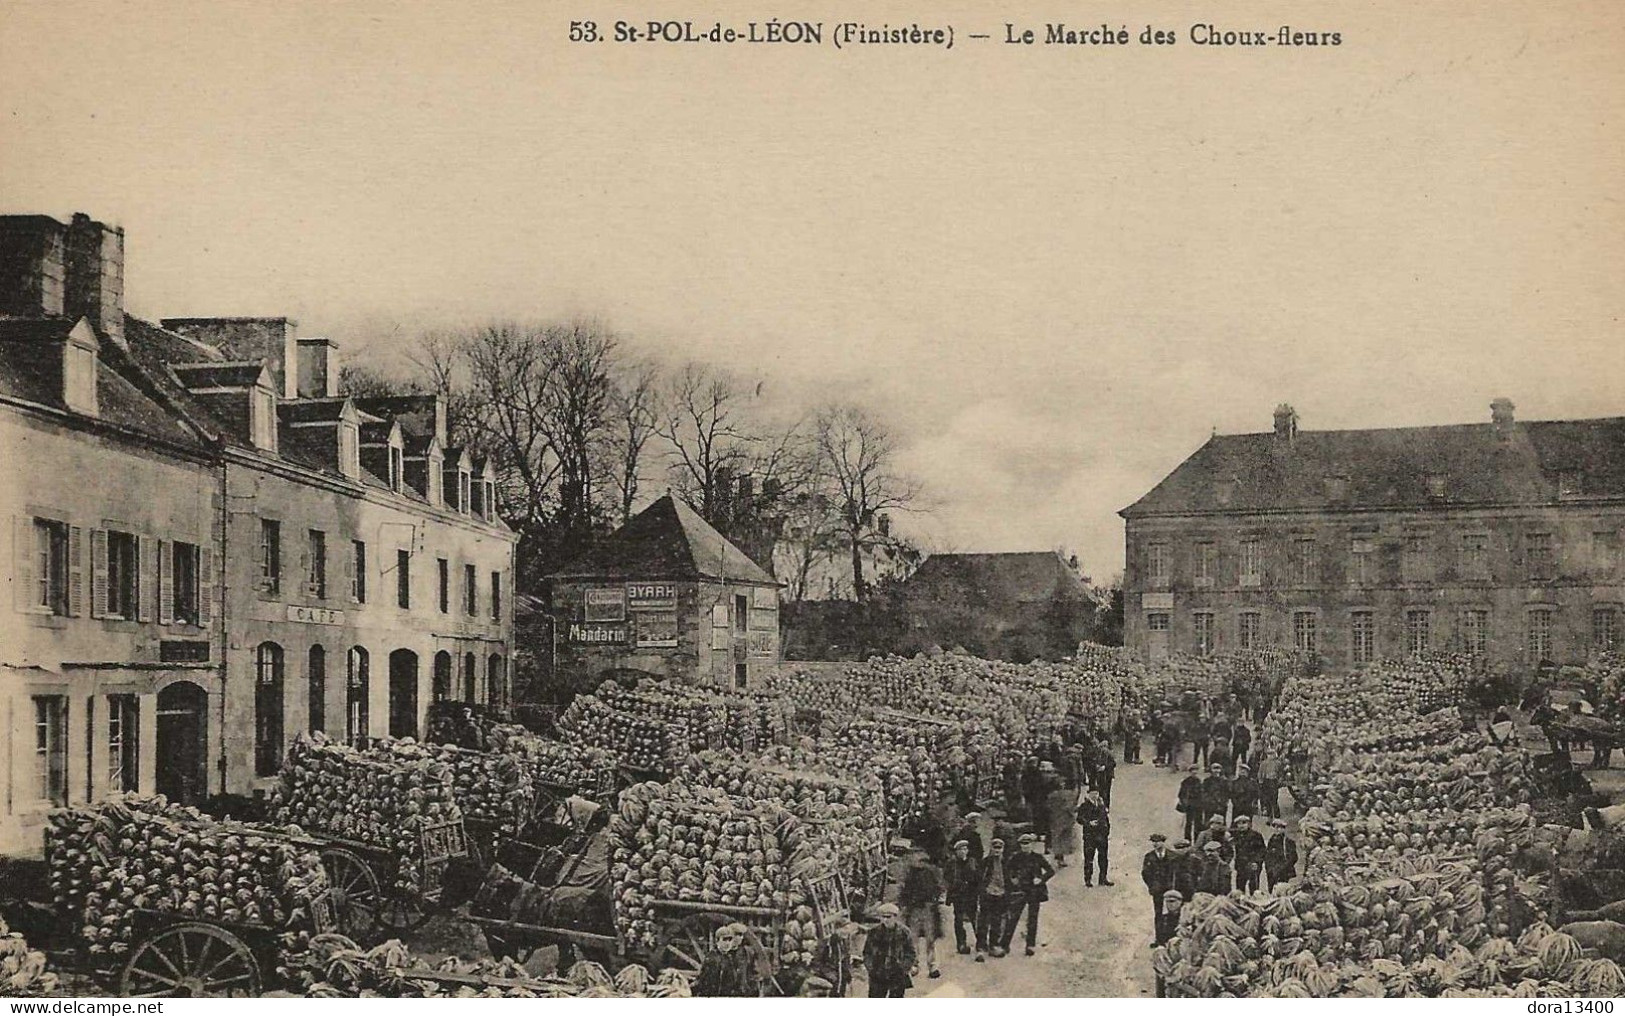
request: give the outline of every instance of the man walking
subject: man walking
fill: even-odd
[[[1272,833],[1265,847],[1264,860],[1265,871],[1271,888],[1296,876],[1299,857],[1297,846],[1287,833],[1287,822],[1277,817],[1270,821]]]
[[[996,838],[991,841],[988,855],[981,864],[979,874],[980,898],[978,902],[976,934],[976,962],[984,962],[986,953],[990,952],[996,958],[1006,955],[1003,942],[1008,893],[1008,881],[1005,866],[1004,839]]]
[[[1190,839],[1179,839],[1173,846],[1173,855],[1176,860],[1174,888],[1178,890],[1186,901],[1192,899],[1199,883],[1201,872],[1200,858],[1194,853]]]
[[[1120,724],[1123,736],[1123,761],[1128,764],[1140,764],[1141,736],[1143,731],[1144,723],[1138,706],[1124,705],[1120,715]]]
[[[1040,908],[1042,903],[1048,901],[1047,882],[1055,875],[1055,870],[1041,852],[1038,838],[1030,833],[1020,836],[1021,850],[1009,859],[1006,867],[1010,909],[1004,934],[1003,948],[1008,951],[1023,910],[1026,911],[1025,955],[1033,956],[1038,943]]]
[[[1197,716],[1190,725],[1189,730],[1192,747],[1192,764],[1202,766],[1204,771],[1208,763],[1208,757],[1210,741],[1209,727],[1208,723],[1204,718]]]
[[[1230,801],[1230,787],[1228,779],[1224,776],[1222,766],[1216,761],[1210,764],[1208,777],[1202,781],[1201,794],[1203,817],[1210,821],[1217,816],[1222,822],[1227,821]]]
[[[977,918],[977,907],[981,893],[981,859],[973,856],[970,842],[962,838],[955,843],[944,873],[947,901],[952,908],[957,954],[967,955],[971,952],[967,939],[967,932],[975,929]],[[979,937],[977,943],[979,951],[982,944]]]
[[[1191,765],[1179,787],[1176,809],[1183,817],[1183,836],[1191,840],[1205,824],[1203,785],[1197,766]]]
[[[1114,780],[1116,762],[1110,750],[1103,746],[1096,752],[1094,769],[1092,775],[1091,783],[1099,791],[1102,798],[1108,807],[1111,803],[1112,787]]]
[[[1151,898],[1154,922],[1161,914],[1163,898],[1168,891],[1175,888],[1178,860],[1167,850],[1167,837],[1159,832],[1150,836],[1151,848],[1142,858],[1142,880]]]
[[[900,922],[900,910],[895,904],[886,903],[877,908],[876,912],[881,921],[880,925],[868,933],[864,948],[864,962],[869,984],[869,998],[901,998],[912,984],[912,975],[918,970],[913,938]]]
[[[944,896],[942,873],[924,854],[917,851],[903,874],[898,893],[898,902],[901,907],[904,928],[923,946],[929,978],[940,978],[936,960],[935,943],[941,934],[941,922],[939,906]]]
[[[1260,800],[1263,816],[1272,820],[1280,816],[1279,796],[1281,784],[1282,768],[1279,759],[1265,752],[1258,766],[1258,779]]]
[[[1245,722],[1238,720],[1234,726],[1232,733],[1232,746],[1234,758],[1238,764],[1247,761],[1250,753],[1252,742],[1252,734]]]
[[[1233,807],[1233,818],[1239,818],[1244,815],[1251,816],[1257,813],[1260,793],[1259,785],[1252,775],[1247,765],[1238,763],[1235,778],[1230,781],[1229,794]]]
[[[1095,865],[1098,860],[1101,886],[1114,886],[1108,876],[1108,848],[1110,828],[1109,809],[1096,790],[1091,788],[1086,792],[1082,801],[1078,804],[1076,816],[1081,832],[1085,886],[1093,885]]]
[[[1216,895],[1227,895],[1231,890],[1231,869],[1222,854],[1220,844],[1216,841],[1209,841],[1202,849],[1202,867],[1198,890]]]
[[[1251,816],[1242,813],[1235,818],[1232,840],[1237,886],[1245,892],[1255,892],[1259,889],[1266,846],[1262,835],[1251,827]]]
[[[1174,890],[1170,890],[1163,895],[1161,908],[1157,915],[1154,926],[1154,945],[1160,946],[1165,945],[1177,935],[1180,915],[1185,899],[1180,893]],[[1166,998],[1166,985],[1164,977],[1158,975],[1155,980],[1156,998]]]
[[[962,840],[967,844],[969,855],[978,865],[984,857],[981,835],[979,830],[980,812],[970,811],[965,816],[962,823],[949,842],[955,846]]]

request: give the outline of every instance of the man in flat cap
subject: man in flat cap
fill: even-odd
[[[1023,910],[1026,909],[1026,930],[1025,955],[1033,956],[1038,942],[1040,906],[1048,900],[1047,883],[1055,874],[1055,870],[1042,853],[1042,845],[1037,836],[1025,832],[1020,838],[1020,851],[1011,857],[1006,865],[1009,907],[1002,945],[1007,952]]]
[[[1201,874],[1197,887],[1199,892],[1204,892],[1216,895],[1228,895],[1232,888],[1231,871],[1229,864],[1222,855],[1220,843],[1216,840],[1209,840],[1202,848],[1202,865]]]
[[[1251,827],[1251,815],[1241,814],[1235,818],[1232,839],[1237,887],[1249,893],[1259,889],[1265,857],[1266,845],[1261,833]]]
[[[1232,818],[1237,819],[1244,815],[1251,817],[1259,811],[1260,788],[1258,782],[1252,775],[1250,769],[1246,764],[1238,763],[1235,777],[1230,783],[1230,797],[1233,807]]]
[[[1171,941],[1177,933],[1181,909],[1185,901],[1183,896],[1176,890],[1169,890],[1163,895],[1162,906],[1157,916],[1154,937],[1154,945],[1159,946],[1164,945]],[[1156,997],[1161,998],[1166,997],[1166,986],[1164,978],[1159,975],[1156,979]]]
[[[1288,881],[1296,875],[1299,858],[1297,846],[1287,833],[1287,821],[1278,817],[1270,820],[1271,834],[1265,846],[1264,861],[1265,874],[1271,887],[1277,884]]]
[[[881,924],[868,933],[865,943],[863,959],[869,982],[869,997],[904,997],[907,988],[911,987],[913,974],[918,970],[913,936],[900,922],[901,910],[894,904],[884,903],[875,910]]]
[[[1154,922],[1161,913],[1163,896],[1171,889],[1175,888],[1176,872],[1179,861],[1168,851],[1166,835],[1154,832],[1150,837],[1151,848],[1142,858],[1142,879],[1152,900]]]
[[[977,907],[981,894],[981,860],[971,854],[971,843],[964,838],[953,843],[953,848],[944,868],[944,878],[947,902],[952,908],[957,952],[963,956],[971,953],[966,934],[975,928]]]
[[[1196,891],[1200,875],[1200,859],[1193,850],[1192,843],[1189,839],[1182,838],[1172,844],[1172,851],[1176,861],[1174,888],[1178,889],[1184,901],[1189,902]]]
[[[1205,793],[1199,767],[1191,764],[1187,770],[1187,774],[1179,785],[1176,809],[1183,817],[1183,836],[1191,840],[1205,824]]]
[[[981,893],[977,909],[976,944],[976,962],[984,962],[987,952],[998,958],[1006,954],[1003,944],[1005,920],[1009,890],[1006,868],[1005,840],[995,837],[991,842],[988,854],[980,866],[979,884]]]

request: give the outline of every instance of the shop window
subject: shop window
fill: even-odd
[[[108,718],[107,734],[108,738],[108,775],[107,786],[110,791],[133,793],[139,790],[139,712],[137,696],[126,694],[107,696]]]
[[[369,654],[365,648],[356,645],[349,651],[347,660],[346,701],[346,739],[348,743],[359,746],[369,735],[370,663]]]
[[[284,661],[282,648],[274,642],[264,642],[257,647],[255,658],[255,770],[257,777],[275,776],[280,769],[282,758],[284,719]]]
[[[60,807],[66,805],[67,780],[67,750],[66,735],[67,701],[66,696],[52,695],[33,696],[35,731],[34,745],[35,787],[39,799]]]

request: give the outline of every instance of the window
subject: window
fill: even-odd
[[[1463,651],[1473,658],[1483,657],[1487,650],[1490,614],[1486,609],[1467,609],[1461,613],[1461,638]]]
[[[742,691],[748,687],[748,666],[746,662],[736,662],[734,669],[735,673],[734,678],[735,688]]]
[[[397,551],[397,601],[400,608],[409,609],[411,605],[410,554],[409,550],[402,549]]]
[[[274,776],[279,771],[282,759],[284,706],[283,690],[284,676],[283,650],[277,643],[266,642],[257,646],[255,662],[256,678],[255,685],[255,772],[258,777]]]
[[[262,591],[274,596],[280,594],[281,563],[280,522],[261,519],[260,550],[260,587]]]
[[[200,606],[201,594],[201,555],[198,545],[176,541],[171,548],[171,576],[165,578],[165,584],[172,587],[172,602],[171,615],[176,623],[199,625],[201,618]]]
[[[35,582],[38,590],[33,604],[55,615],[65,616],[70,613],[69,543],[71,527],[59,521],[35,518],[32,524],[35,543]]]
[[[1153,587],[1162,587],[1168,585],[1168,549],[1166,544],[1157,543],[1147,545],[1147,571],[1149,582]]]
[[[1594,608],[1592,616],[1592,646],[1596,652],[1611,652],[1619,645],[1618,632],[1619,609],[1611,606]]]
[[[432,701],[437,702],[446,701],[451,697],[452,675],[452,658],[448,651],[439,651],[434,658],[434,668],[432,678]]]
[[[275,397],[273,393],[262,389],[254,389],[252,396],[251,416],[252,442],[255,447],[263,449],[276,449],[276,418]]]
[[[485,491],[485,510],[484,517],[488,520],[495,520],[497,516],[495,485],[494,481],[486,480],[483,484]]]
[[[339,427],[339,468],[342,475],[349,477],[356,477],[360,475],[359,438],[358,428],[351,424],[345,423]]]
[[[1195,634],[1196,653],[1201,656],[1208,656],[1212,654],[1215,648],[1214,614],[1203,612],[1193,615]]]
[[[369,735],[369,697],[370,693],[369,654],[363,647],[357,646],[349,650],[347,662],[346,695],[346,739],[348,743],[359,746]]]
[[[748,617],[749,611],[748,598],[743,595],[736,595],[734,599],[734,630],[739,633],[745,633],[748,629]]]
[[[1485,580],[1489,578],[1488,554],[1488,536],[1484,534],[1464,534],[1461,539],[1461,574],[1463,578],[1471,580]]]
[[[391,447],[389,451],[389,485],[393,491],[400,492],[402,488],[404,469],[404,460],[403,449]]]
[[[472,704],[476,701],[476,656],[472,653],[465,653],[462,666],[462,701]]]
[[[309,649],[307,670],[308,692],[308,717],[307,730],[312,733],[325,731],[326,681],[326,668],[325,649],[320,645],[314,645]]]
[[[1553,535],[1549,533],[1530,533],[1526,539],[1526,557],[1528,568],[1528,577],[1532,579],[1548,579],[1553,577],[1555,570],[1555,545]]]
[[[110,792],[136,793],[139,788],[139,714],[136,696],[127,694],[107,695],[108,717],[108,774],[107,787]]]
[[[350,597],[353,603],[365,603],[367,598],[367,558],[366,545],[363,541],[353,540],[352,546],[351,588]]]
[[[471,508],[471,477],[467,471],[459,471],[457,475],[458,487],[458,510],[465,513],[469,512]]]
[[[1258,586],[1262,584],[1262,551],[1261,542],[1256,539],[1246,539],[1240,543],[1240,585],[1245,586]]]
[[[39,799],[60,807],[66,805],[67,777],[67,752],[66,735],[67,701],[66,696],[52,695],[33,696],[35,727],[35,788]]]
[[[1407,610],[1406,615],[1406,629],[1407,651],[1410,656],[1418,656],[1428,653],[1430,645],[1431,612],[1426,610]]]
[[[1196,568],[1195,585],[1202,587],[1212,586],[1216,577],[1217,563],[1217,545],[1211,542],[1204,542],[1196,544]]]
[[[134,620],[138,618],[140,589],[139,562],[139,539],[131,534],[109,530],[105,535],[107,554],[105,575],[106,581],[106,616]]]
[[[1170,625],[1170,615],[1165,612],[1154,612],[1146,615],[1147,629],[1151,632],[1165,633],[1169,631]]]
[[[1293,614],[1294,645],[1299,650],[1312,653],[1317,651],[1317,615],[1311,611],[1298,611]]]
[[[306,585],[307,594],[319,599],[325,599],[327,595],[327,561],[325,535],[323,531],[311,529],[308,533],[309,546]]]
[[[1423,582],[1429,579],[1427,556],[1427,537],[1420,534],[1410,534],[1405,537],[1402,549],[1401,570],[1402,579],[1407,582]]]
[[[1255,649],[1261,647],[1260,634],[1260,614],[1256,612],[1243,612],[1238,617],[1238,646],[1243,649]]]
[[[478,588],[477,567],[472,564],[466,564],[464,570],[465,604],[465,612],[467,616],[472,617],[476,616],[478,611]]]
[[[1312,538],[1300,538],[1294,540],[1293,550],[1294,558],[1294,578],[1299,586],[1315,586],[1319,579],[1318,548],[1317,541]]]
[[[1371,538],[1357,537],[1351,540],[1350,551],[1350,581],[1353,586],[1367,587],[1374,585],[1377,579],[1375,545]]]
[[[1351,631],[1352,661],[1357,664],[1372,663],[1376,657],[1376,635],[1375,616],[1372,611],[1353,611],[1351,615]]]
[[[439,612],[444,613],[449,613],[449,563],[446,558],[437,559],[437,568],[438,586],[437,601]]]
[[[1554,611],[1548,608],[1537,608],[1529,611],[1527,616],[1526,651],[1530,662],[1538,662],[1552,659],[1552,633]]]
[[[503,617],[502,592],[502,573],[494,570],[491,574],[491,619],[500,623]]]

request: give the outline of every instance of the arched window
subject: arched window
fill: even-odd
[[[462,701],[472,704],[476,701],[476,656],[472,653],[466,653],[463,659],[462,678]]]
[[[325,649],[320,645],[314,645],[309,648],[307,669],[308,687],[308,731],[313,733],[325,730],[326,670]]]
[[[277,775],[282,761],[284,706],[283,688],[284,682],[283,649],[275,643],[265,642],[257,646],[255,660],[255,769],[257,776],[265,777]]]
[[[503,657],[499,654],[493,654],[488,657],[487,678],[487,701],[490,706],[497,708],[504,708],[507,703],[507,693]]]
[[[347,662],[346,727],[346,740],[353,745],[360,745],[369,735],[369,702],[370,692],[369,669],[370,664],[368,650],[356,645],[349,651]]]
[[[446,701],[451,697],[452,681],[452,658],[449,652],[441,651],[435,655],[433,676],[432,701],[437,702]]]

